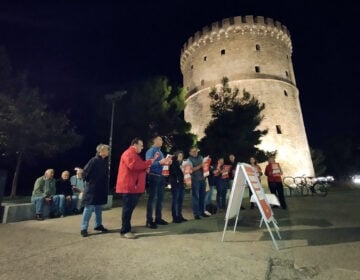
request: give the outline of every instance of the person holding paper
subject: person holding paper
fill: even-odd
[[[143,141],[139,138],[134,138],[131,142],[130,147],[122,153],[120,160],[118,171],[116,187],[116,193],[122,194],[123,205],[122,210],[122,225],[120,231],[121,236],[128,239],[135,239],[136,237],[131,231],[131,220],[132,214],[140,198],[141,194],[145,192],[145,188],[146,172],[153,162],[154,162],[155,158],[144,161],[139,155],[143,148]]]
[[[177,151],[175,155],[169,170],[170,172],[169,177],[169,181],[171,186],[172,200],[172,205],[171,209],[172,211],[173,223],[180,223],[188,220],[183,217],[182,212],[183,203],[185,191],[184,178],[184,174],[182,168],[182,164],[184,156],[183,152]]]
[[[269,157],[268,162],[268,164],[265,169],[265,174],[267,177],[268,185],[271,193],[276,195],[278,198],[282,209],[287,209],[287,205],[285,200],[283,187],[282,180],[282,170],[279,163],[276,162],[274,157]]]
[[[151,228],[157,228],[157,225],[166,225],[169,223],[162,218],[162,210],[163,204],[164,190],[166,183],[165,178],[163,175],[163,165],[171,163],[171,160],[165,158],[161,150],[163,140],[161,136],[157,136],[152,139],[153,144],[152,147],[147,150],[146,155],[146,160],[156,158],[153,164],[151,165],[150,170],[147,176],[148,184],[147,188],[148,196],[147,206],[146,221],[146,227]],[[155,221],[153,218],[153,209],[155,205]]]
[[[199,156],[197,147],[191,147],[189,153],[188,159],[191,163],[193,167],[191,175],[192,191],[192,206],[193,214],[195,219],[202,219],[199,217],[209,217],[209,215],[205,213],[204,205],[205,195],[206,182],[203,173],[203,158],[200,154]]]
[[[260,183],[261,185],[261,176],[263,175],[262,170],[257,161],[255,157],[250,157],[249,162],[254,169],[257,177],[258,177]],[[249,199],[251,199],[252,193],[250,187],[249,190]],[[254,209],[254,203],[252,202],[250,202],[251,207],[249,208]]]

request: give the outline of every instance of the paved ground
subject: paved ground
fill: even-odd
[[[189,194],[186,195],[185,216],[191,220],[181,224],[171,224],[152,230],[144,227],[145,219],[144,196],[141,203],[134,213],[133,226],[138,239],[128,240],[121,238],[119,234],[121,207],[114,208],[103,212],[104,225],[110,229],[110,234],[92,234],[86,238],[80,237],[79,230],[81,215],[42,221],[28,221],[9,224],[0,224],[0,280],[41,279],[224,279],[267,279],[360,279],[360,222],[359,215],[360,189],[336,187],[331,189],[328,197],[287,197],[289,210],[274,209],[275,217],[279,224],[282,240],[278,241],[279,251],[274,249],[270,236],[265,227],[259,228],[260,215],[257,209],[250,210],[246,201],[245,205],[247,209],[241,211],[239,222],[235,233],[231,222],[225,236],[225,241],[221,242],[224,225],[224,213],[219,213],[209,218],[192,221]],[[167,198],[164,207],[164,218],[170,221],[170,204]]]

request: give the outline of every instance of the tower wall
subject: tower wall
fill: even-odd
[[[290,35],[286,27],[280,23],[268,18],[260,17],[246,16],[225,19],[203,28],[186,42],[181,52],[180,63],[183,79],[183,83],[188,92],[186,102],[185,119],[192,124],[192,132],[197,134],[200,138],[204,136],[204,130],[211,118],[209,92],[211,87],[219,85],[221,78],[225,76],[229,78],[231,87],[238,87],[240,91],[244,89],[252,94],[261,102],[265,103],[264,118],[260,126],[261,129],[267,128],[269,132],[262,140],[259,148],[268,151],[278,150],[277,159],[282,164],[285,175],[305,175],[313,176],[314,172],[300,106],[299,93],[297,88],[291,59],[292,49]]]

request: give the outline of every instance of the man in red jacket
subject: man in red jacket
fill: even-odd
[[[133,139],[129,148],[122,153],[120,161],[117,178],[116,189],[116,193],[122,194],[123,205],[122,210],[122,226],[120,230],[121,236],[128,239],[133,239],[137,237],[131,232],[131,217],[134,210],[142,193],[146,192],[145,191],[146,172],[155,159],[143,160],[139,155],[143,148],[143,141],[138,138]]]

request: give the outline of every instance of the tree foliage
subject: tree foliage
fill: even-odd
[[[359,174],[360,170],[360,142],[358,138],[354,132],[350,132],[351,133],[332,134],[326,137],[326,142],[324,151],[325,157],[326,155],[327,174],[333,175],[337,179],[345,179],[355,174]]]
[[[65,151],[81,143],[81,136],[76,133],[74,128],[65,114],[50,111],[47,105],[41,99],[37,90],[28,86],[26,76],[24,75],[14,77],[11,73],[8,60],[2,49],[0,56],[3,60],[0,63],[0,80],[4,82],[0,94],[0,150],[2,154],[8,157],[16,156],[17,160],[11,194],[13,197],[16,193],[17,183],[21,161],[31,161],[40,156],[50,157],[54,155]]]
[[[129,146],[131,140],[135,137],[141,137],[144,141],[144,153],[150,144],[150,140],[156,135],[161,135],[164,140],[163,151],[167,153],[172,153],[175,149],[188,150],[190,146],[194,143],[194,135],[189,132],[192,126],[183,119],[183,111],[185,107],[185,93],[182,88],[172,87],[166,77],[161,76],[157,76],[138,81],[128,84],[125,88],[127,92],[121,99],[116,101],[115,107],[113,136],[112,143],[112,157],[111,164],[114,168],[111,169],[112,178],[115,178],[120,156],[123,151]],[[98,113],[96,127],[98,128],[96,137],[100,139],[108,139],[111,120],[111,102],[105,102],[98,106]]]
[[[184,120],[183,115],[183,111],[185,107],[185,93],[183,89],[172,87],[166,77],[159,76],[150,78],[127,85],[127,94],[121,100],[117,101],[116,105],[114,125],[114,137],[113,141],[114,147],[114,153],[117,145],[122,150],[126,148],[134,137],[139,136],[147,143],[154,135],[161,135],[165,140],[165,150],[169,152],[175,149],[181,149],[184,147],[189,147],[194,141],[194,136],[190,132],[191,125]],[[100,108],[100,115],[107,116],[100,121],[109,123],[109,118],[111,114],[109,112],[110,104],[107,106]],[[105,125],[106,130],[110,127]]]
[[[203,151],[202,154],[209,154],[212,158],[225,157],[231,153],[235,153],[237,160],[248,161],[250,156],[255,156],[261,161],[265,160],[265,155],[264,151],[259,150],[256,146],[261,143],[261,137],[267,134],[267,130],[261,130],[258,128],[263,118],[261,114],[265,107],[265,105],[252,96],[244,89],[240,97],[239,88],[229,88],[229,81],[226,77],[222,79],[222,86],[218,89],[214,87],[209,94],[211,101],[211,110],[213,118],[210,122],[205,130],[205,136],[200,143],[200,147]]]
[[[326,158],[324,152],[318,149],[310,149],[311,156],[314,168],[315,174],[315,176],[318,176],[325,175],[327,168],[325,164]]]

